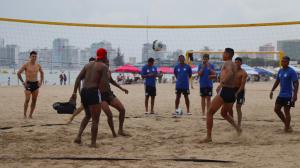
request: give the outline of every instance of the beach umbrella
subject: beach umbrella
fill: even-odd
[[[294,66],[290,65],[289,66],[289,67],[296,71],[298,73],[300,73],[300,69]],[[281,68],[282,67],[278,67],[273,69],[276,71],[277,73]]]
[[[288,66],[290,67],[298,73],[300,73],[300,69],[294,66],[290,65]]]
[[[192,68],[192,73],[197,73],[198,71],[198,67],[197,66]]]
[[[131,64],[128,64],[121,66],[115,69],[115,72],[126,72],[139,73],[140,71],[141,70],[136,67],[131,65]]]
[[[173,68],[169,67],[159,67],[158,70],[159,73],[160,71],[164,74],[173,74],[174,72]]]
[[[259,75],[263,75],[272,76],[275,74],[265,69],[261,68],[255,68],[254,67],[255,71],[257,71]]]
[[[259,73],[252,67],[248,65],[244,64],[242,64],[241,68],[245,70],[248,75],[258,75]]]

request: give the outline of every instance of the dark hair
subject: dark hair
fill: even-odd
[[[185,58],[184,55],[179,55],[178,58],[181,57]]]
[[[90,57],[89,60],[89,62],[97,60],[93,57]]]
[[[205,53],[203,56],[203,60],[205,58],[209,59],[210,55],[209,57],[209,54]]]
[[[37,55],[37,52],[35,51],[31,51],[30,54],[30,56],[34,54],[35,55]]]
[[[150,57],[148,60],[148,63],[154,63],[154,58]]]
[[[225,52],[229,53],[229,54],[232,58],[234,55],[234,50],[231,48],[225,48]]]
[[[285,56],[281,59],[288,61],[289,62],[290,61],[290,57],[286,56]]]
[[[236,56],[235,61],[240,61],[242,64],[242,58],[238,57],[237,58]]]

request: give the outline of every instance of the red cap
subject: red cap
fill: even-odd
[[[107,56],[107,51],[103,48],[99,48],[96,53],[97,54],[96,59],[99,60],[105,59]]]

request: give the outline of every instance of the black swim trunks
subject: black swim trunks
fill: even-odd
[[[235,88],[223,87],[222,87],[220,92],[219,94],[225,103],[234,103],[236,98],[235,97],[236,90]]]
[[[99,89],[97,88],[82,88],[80,92],[81,100],[82,103],[86,113],[86,116],[91,116],[90,109],[89,111],[89,106],[92,105],[100,104],[101,99]]]
[[[116,97],[112,91],[108,91],[106,92],[102,92],[101,95],[101,99],[102,101],[106,101],[110,106],[114,98],[116,98]]]
[[[39,88],[38,83],[38,81],[33,82],[27,81],[26,84],[26,88],[24,88],[28,91],[33,92]]]
[[[156,96],[156,87],[149,86],[145,86],[145,96],[152,96],[150,97]]]
[[[245,100],[245,90],[243,90],[239,92],[236,98],[236,103],[241,105],[244,104]],[[239,88],[236,88],[236,92],[238,89]]]
[[[211,97],[212,95],[212,88],[210,87],[203,87],[205,88],[200,88],[200,96],[203,97],[208,97],[206,96]]]
[[[276,100],[276,103],[274,104],[277,104],[281,106],[294,107],[295,106],[294,102],[293,102],[291,97],[280,97],[278,96]]]
[[[176,93],[175,91],[176,95],[181,95],[181,94],[185,95],[189,95],[190,93],[189,89],[176,89]]]

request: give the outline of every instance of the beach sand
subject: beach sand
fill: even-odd
[[[67,101],[72,93],[72,86],[45,86],[41,88],[36,110],[32,120],[23,118],[23,108],[24,96],[22,87],[0,87],[0,127],[14,127],[10,129],[0,129],[0,167],[64,167],[123,167],[134,168],[138,167],[149,168],[174,167],[245,167],[249,168],[282,167],[296,168],[300,167],[300,124],[300,103],[296,102],[296,108],[292,109],[292,125],[294,132],[288,134],[283,132],[283,125],[273,111],[275,99],[271,100],[268,98],[273,82],[247,83],[246,102],[243,108],[243,133],[239,138],[235,131],[227,122],[223,120],[219,112],[215,116],[213,132],[213,142],[208,144],[197,143],[206,136],[206,122],[201,113],[199,90],[197,84],[191,91],[191,111],[193,115],[189,116],[185,115],[180,118],[172,118],[171,114],[174,110],[175,92],[173,84],[158,84],[157,89],[157,96],[155,110],[159,115],[144,115],[144,86],[140,84],[124,86],[131,92],[127,95],[113,87],[113,89],[118,98],[124,103],[126,110],[125,130],[131,133],[132,137],[121,137],[113,138],[106,121],[106,116],[102,112],[97,143],[99,148],[89,148],[90,138],[90,123],[85,131],[82,145],[73,144],[73,141],[78,131],[80,122],[84,115],[84,111],[69,125],[46,125],[50,124],[65,124],[70,115],[57,114],[52,108],[53,103],[59,101]],[[125,161],[69,160],[65,159],[61,160],[45,159],[50,157],[75,157],[136,158],[142,160],[134,161]],[[229,161],[234,161],[231,163],[183,162],[160,159],[176,159],[174,158],[199,159],[211,159]],[[116,131],[118,129],[118,112],[113,110]],[[182,97],[180,106],[185,110],[184,100]],[[81,100],[78,95],[78,105]]]

